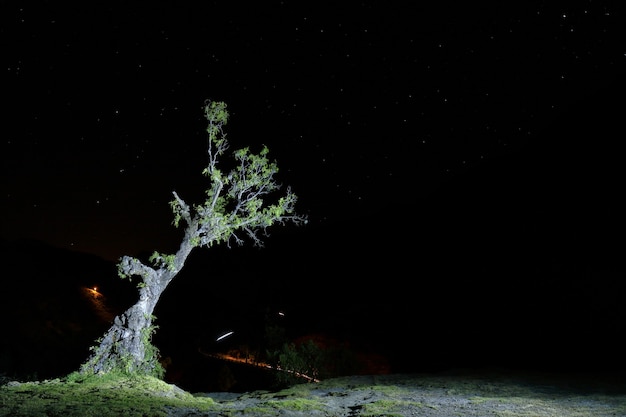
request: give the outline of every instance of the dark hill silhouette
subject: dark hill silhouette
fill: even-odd
[[[267,249],[216,247],[194,251],[178,277],[171,284],[155,309],[159,328],[153,340],[171,366],[165,379],[191,391],[217,389],[210,381],[225,369],[222,362],[208,360],[198,349],[209,351],[222,348],[214,343],[222,331],[236,331],[225,344],[235,349],[261,341],[267,317],[286,311],[282,323],[293,340],[315,333],[347,341],[357,350],[388,357],[392,372],[434,371],[456,368],[498,367],[564,371],[625,369],[618,336],[624,331],[625,314],[619,269],[591,264],[578,265],[560,257],[523,257],[493,243],[494,263],[481,262],[480,244],[463,251],[458,240],[450,252],[442,250],[445,237],[438,224],[429,224],[419,236],[424,250],[413,251],[419,244],[403,244],[399,235],[356,251],[344,245],[367,240],[367,232],[343,227],[324,226],[307,233],[289,230],[274,234],[267,242]],[[52,378],[74,371],[88,357],[88,348],[108,328],[111,315],[122,311],[136,301],[135,283],[117,278],[115,265],[96,256],[59,249],[34,241],[2,242],[7,261],[3,271],[3,289],[0,293],[0,309],[6,325],[0,343],[0,373],[19,378]],[[256,389],[269,378],[249,370],[231,365],[239,390]],[[477,172],[477,183],[488,184],[489,171]],[[455,219],[453,226],[473,227],[462,219]],[[431,207],[440,213],[447,205],[442,201]],[[87,289],[98,287],[99,298]],[[377,249],[386,241],[386,250]]]
[[[127,303],[133,290],[132,286],[116,278],[114,265],[93,255],[74,252],[56,248],[37,241],[24,240],[11,242],[2,241],[2,252],[6,256],[3,268],[3,289],[0,293],[0,311],[4,320],[3,336],[0,342],[0,373],[24,379],[57,377],[75,370],[88,356],[89,348],[108,326],[108,320]],[[97,292],[87,290],[97,287]]]

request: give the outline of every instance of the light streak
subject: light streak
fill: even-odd
[[[217,338],[216,341],[219,341],[233,334],[235,332],[231,331],[229,332],[228,332]]]
[[[289,373],[294,375],[297,377],[305,379],[309,381],[318,383],[321,380],[314,377],[293,370],[285,369],[279,366],[273,366],[267,363],[257,361],[253,358],[246,358],[244,359],[231,356],[232,355],[217,353],[208,353],[203,351],[202,349],[198,348],[198,351],[205,356],[227,361],[270,370]]]

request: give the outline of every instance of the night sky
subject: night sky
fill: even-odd
[[[396,321],[394,329],[411,330],[410,341],[445,327],[447,335],[478,329],[482,340],[513,307],[529,309],[509,321],[516,335],[529,332],[540,312],[557,310],[567,323],[584,321],[586,341],[596,325],[623,332],[624,302],[624,151],[626,41],[624,8],[612,1],[506,2],[314,2],[269,1],[241,4],[234,2],[1,2],[2,57],[2,240],[30,239],[115,261],[122,256],[176,250],[182,232],[174,228],[168,203],[174,190],[189,203],[200,202],[206,186],[201,171],[206,165],[206,137],[202,106],[206,99],[227,102],[231,117],[226,129],[232,150],[247,146],[256,152],[265,144],[280,168],[280,180],[298,195],[297,211],[310,217],[307,226],[275,228],[261,251],[234,251],[233,274],[258,260],[259,289],[270,287],[269,276],[293,288],[294,305],[345,312],[345,323],[335,317],[327,321],[363,334],[347,312]],[[372,326],[375,337],[386,334],[385,324]],[[210,265],[211,249],[202,249],[201,258]],[[403,319],[392,319],[394,307],[401,309]],[[556,321],[540,328],[560,327]]]

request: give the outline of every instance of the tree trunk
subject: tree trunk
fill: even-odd
[[[99,345],[94,350],[91,357],[83,366],[81,371],[97,374],[109,372],[116,369],[131,373],[136,372],[150,374],[158,374],[160,367],[156,353],[152,347],[150,341],[153,328],[152,323],[154,318],[152,314],[155,306],[164,288],[156,285],[141,287],[139,301],[120,315],[115,317],[112,325],[101,339]]]
[[[163,369],[159,362],[158,350],[151,344],[151,338],[153,331],[154,309],[166,287],[182,268],[187,257],[193,248],[186,236],[172,263],[157,270],[146,266],[136,259],[124,257],[120,265],[126,275],[139,275],[144,280],[139,289],[139,300],[122,314],[114,318],[112,326],[99,341],[99,345],[93,348],[91,356],[81,367],[80,372],[87,374],[102,374],[117,370],[128,373],[139,373],[162,377]]]

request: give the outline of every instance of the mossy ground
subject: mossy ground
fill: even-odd
[[[626,383],[620,375],[606,379],[590,376],[580,377],[544,374],[528,374],[458,372],[453,374],[381,375],[366,375],[335,378],[316,383],[299,384],[279,391],[256,391],[225,396],[213,395],[218,393],[190,393],[153,377],[131,377],[122,375],[93,376],[86,378],[73,373],[65,378],[38,382],[10,383],[0,386],[0,417],[82,417],[95,416],[156,417],[163,416],[176,417],[220,415],[233,417],[312,416],[334,417],[352,415],[364,417],[385,416],[426,415],[430,417],[448,417],[452,415],[479,416],[491,415],[503,417],[563,417],[603,417],[626,416]]]
[[[191,407],[201,410],[208,410],[216,404],[211,398],[196,397],[174,386],[152,377],[120,375],[93,376],[84,378],[73,373],[64,378],[44,381],[6,384],[0,388],[0,417],[6,417],[57,417],[86,417],[90,416],[109,417],[124,415],[129,417],[140,416],[166,416],[166,407]]]

